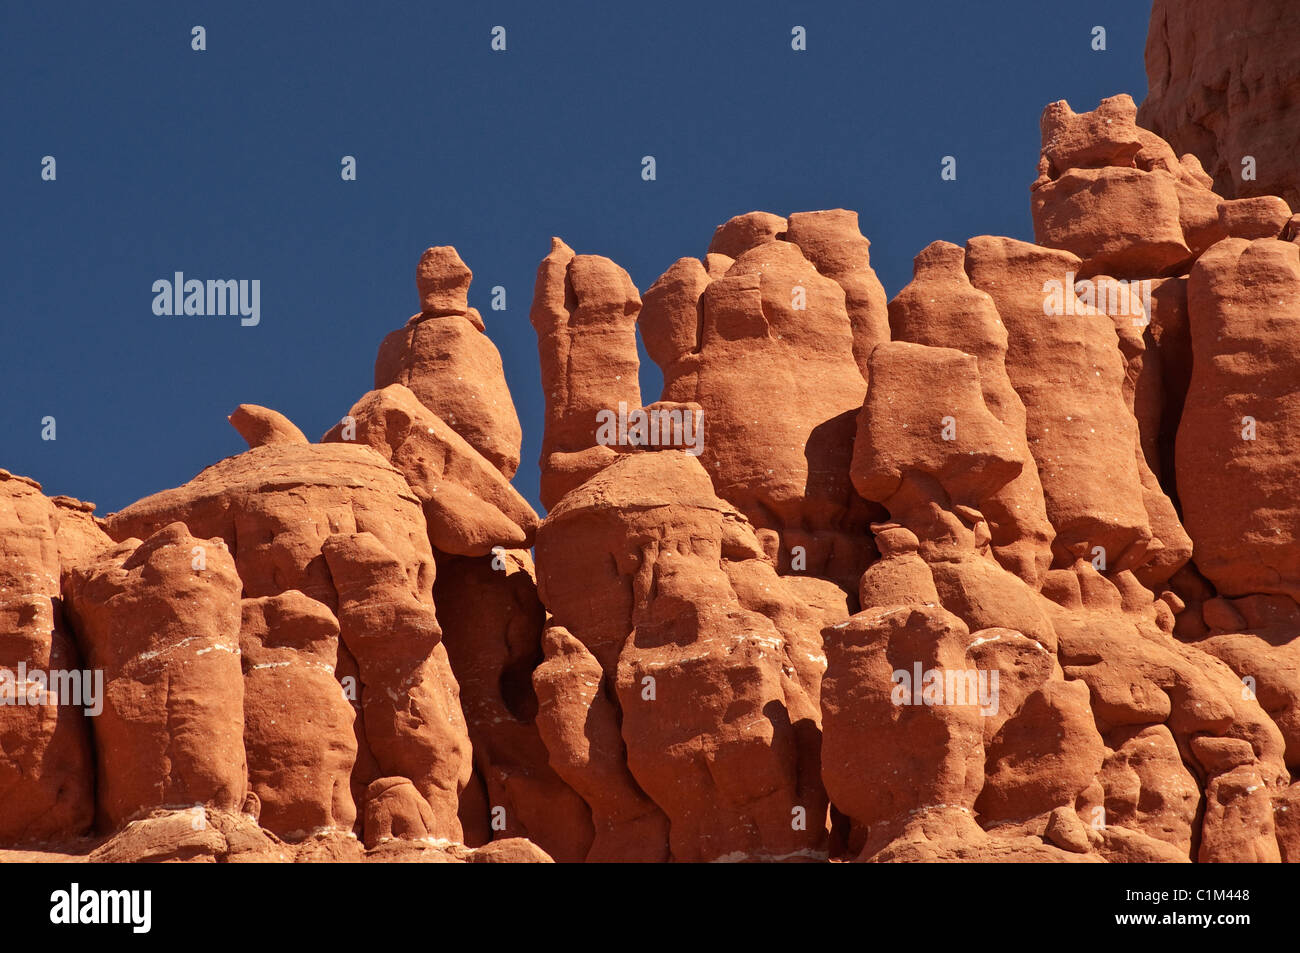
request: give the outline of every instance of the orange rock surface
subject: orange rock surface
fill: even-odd
[[[1044,109],[1038,174],[1029,191],[1035,242],[988,235],[919,249],[911,281],[888,301],[854,211],[748,212],[719,225],[702,257],[681,257],[643,293],[619,264],[554,240],[538,270],[532,309],[542,383],[541,517],[512,486],[522,435],[499,355],[466,297],[472,273],[450,245],[427,249],[416,268],[421,311],[380,345],[374,383],[316,444],[276,410],[243,403],[228,418],[250,448],[101,519],[91,506],[0,470],[0,856],[108,861],[645,862],[759,861],[1300,862],[1300,269],[1293,166],[1243,190],[1224,177],[1252,115],[1285,112],[1297,99],[1249,51],[1285,57],[1245,11],[1239,46],[1208,54],[1191,40],[1207,5],[1156,2],[1152,94],[1141,111],[1123,94],[1081,113],[1062,100]],[[660,399],[642,402],[637,334],[665,378]],[[1214,97],[1224,68],[1244,96],[1240,123]],[[1264,137],[1250,146],[1276,165],[1292,156]]]

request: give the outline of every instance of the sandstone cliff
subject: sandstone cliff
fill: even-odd
[[[242,404],[229,417],[250,448],[101,520],[92,507],[0,470],[0,847],[89,860],[760,861],[1300,862],[1300,448],[1300,245],[1292,240],[1293,173],[1224,195],[1235,127],[1215,128],[1209,168],[1141,125],[1133,99],[1121,94],[1079,113],[1062,101],[1046,107],[1032,205],[1035,243],[989,235],[919,249],[912,281],[888,301],[853,211],[739,214],[641,293],[620,265],[555,240],[539,266],[532,311],[543,377],[542,519],[512,485],[522,436],[500,357],[466,298],[471,272],[452,247],[428,248],[416,268],[420,311],[380,344],[374,383],[317,443],[272,409]],[[1196,7],[1157,3],[1152,45],[1161,76],[1143,112],[1177,144],[1214,109],[1216,65],[1192,47]],[[1248,106],[1274,114],[1288,93],[1267,77],[1233,73]],[[637,334],[665,377],[658,400],[640,394]]]

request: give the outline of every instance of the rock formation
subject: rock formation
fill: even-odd
[[[249,785],[244,744],[243,677],[240,660],[240,580],[223,540],[194,538],[182,522],[172,522],[143,540],[129,538],[77,567],[69,575],[65,587],[73,624],[84,645],[89,669],[102,672],[105,689],[103,710],[94,720],[97,814],[110,830],[155,809],[202,804],[229,811],[242,808]]]
[[[598,412],[604,409],[640,406],[635,326],[641,298],[627,273],[606,257],[576,254],[561,240],[553,237],[551,250],[539,266],[530,317],[538,338],[546,422],[541,461],[541,503],[550,509],[567,493],[613,459],[617,450],[598,440]]]
[[[649,353],[664,372],[663,400],[699,405],[707,435],[698,454],[719,496],[736,506],[757,530],[764,549],[782,569],[802,563],[809,572],[850,587],[872,556],[867,530],[874,510],[853,492],[849,474],[855,417],[867,388],[863,376],[872,347],[889,338],[883,290],[867,262],[868,241],[858,232],[855,212],[836,210],[791,216],[789,221],[767,213],[751,213],[720,226],[708,250],[716,275],[697,259],[680,259],[647,293],[638,321]]]
[[[1146,46],[1146,67],[1149,91],[1140,113],[1141,124],[1168,140],[1175,149],[1200,156],[1220,193],[1229,197],[1279,196],[1292,206],[1300,205],[1300,165],[1297,161],[1295,130],[1300,114],[1300,51],[1294,42],[1300,27],[1300,9],[1286,0],[1154,0]]]
[[[453,247],[429,247],[417,266],[417,284],[422,310],[382,341],[373,373],[376,391],[395,383],[405,385],[422,404],[439,417],[504,475],[508,481],[518,469],[522,433],[497,349],[487,336],[480,312],[468,306],[467,295],[472,274]]]
[[[82,670],[80,656],[61,609],[60,582],[62,568],[83,549],[76,540],[62,557],[60,550],[63,509],[42,494],[40,484],[0,469],[0,680],[0,738],[0,841],[10,844],[76,837],[90,829],[94,812],[94,774],[86,705],[61,705],[36,678],[37,673]]]
[[[1259,63],[1294,56],[1271,37],[1252,6],[1233,42],[1211,52],[1194,41],[1206,4],[1156,2],[1147,62],[1155,77],[1142,114],[1186,154],[1143,126],[1128,95],[1079,113],[1062,100],[1044,109],[1037,176],[1029,190],[1035,242],[988,235],[920,248],[911,281],[888,301],[853,211],[749,212],[719,225],[702,257],[681,257],[642,294],[620,265],[554,240],[538,270],[532,309],[544,389],[540,516],[512,486],[522,435],[499,355],[467,297],[471,273],[453,247],[428,248],[416,269],[421,311],[381,343],[374,381],[316,444],[276,410],[243,403],[228,418],[250,448],[100,520],[91,506],[0,470],[0,857],[91,860],[541,862],[787,861],[1300,862],[1300,422],[1300,256],[1291,153],[1252,117],[1287,115],[1295,77]],[[660,399],[642,403],[637,333],[665,378]],[[1242,186],[1229,167],[1247,147],[1259,154],[1261,177]]]

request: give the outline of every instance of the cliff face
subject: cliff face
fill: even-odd
[[[1229,197],[1280,196],[1293,206],[1300,204],[1300,162],[1295,155],[1300,136],[1300,50],[1294,40],[1300,28],[1300,7],[1286,0],[1154,0],[1145,54],[1149,93],[1139,115],[1143,125],[1167,139],[1177,150],[1198,155],[1214,179],[1217,190]]]
[[[1081,114],[1062,101],[1047,107],[1032,206],[1036,243],[989,235],[921,249],[912,282],[887,303],[853,211],[742,214],[719,226],[703,255],[680,259],[642,295],[617,263],[555,242],[539,267],[533,309],[545,394],[541,519],[511,485],[522,438],[499,356],[465,297],[472,275],[453,248],[429,248],[416,268],[421,310],[380,345],[374,384],[316,444],[276,411],[244,404],[230,416],[250,449],[101,520],[90,507],[0,470],[0,667],[10,673],[0,711],[0,846],[104,859],[677,860],[1300,861],[1300,459],[1300,245],[1282,197],[1224,199],[1198,161],[1138,124],[1134,101],[1118,95]],[[661,399],[644,402],[638,386],[637,332],[665,376]]]

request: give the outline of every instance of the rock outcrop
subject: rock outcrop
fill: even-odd
[[[738,217],[718,228],[705,261],[681,258],[647,291],[638,322],[650,354],[664,372],[663,400],[697,405],[701,410],[706,434],[696,452],[718,494],[741,511],[757,531],[765,552],[784,570],[793,565],[850,590],[873,554],[866,529],[876,513],[853,492],[849,472],[856,412],[862,403],[870,349],[889,338],[883,289],[868,263],[868,242],[858,231],[856,213],[835,210],[792,215],[788,221],[765,212]]]
[[[757,538],[741,514],[716,496],[701,463],[680,450],[626,455],[564,498],[544,522],[538,538],[539,593],[565,635],[545,640],[546,657],[537,675],[539,697],[549,695],[547,742],[555,769],[586,797],[607,838],[627,838],[657,827],[669,840],[660,857],[688,861],[825,856],[827,804],[817,768],[820,737],[817,699],[823,663],[817,620],[763,559]],[[561,705],[558,697],[580,680],[606,698],[605,716],[617,724],[623,742],[588,751],[585,766],[568,740],[597,714],[585,704]],[[610,761],[590,764],[599,754]]]
[[[1294,83],[1256,58],[1295,59],[1243,8],[1241,34],[1213,53],[1193,42],[1206,5],[1156,3],[1149,65],[1161,73],[1143,110],[1187,155],[1143,126],[1129,96],[1108,97],[1090,112],[1049,104],[1030,198],[1035,242],[988,234],[918,250],[912,280],[888,301],[853,211],[741,214],[718,226],[702,258],[680,257],[643,295],[620,265],[554,241],[538,270],[532,309],[544,391],[540,516],[512,485],[522,436],[500,357],[467,299],[471,273],[453,247],[428,248],[416,269],[421,311],[381,344],[374,383],[316,444],[273,409],[243,403],[228,418],[250,448],[100,520],[92,507],[0,470],[0,859],[383,862],[1005,861],[1067,863],[1300,861],[1300,468],[1300,251],[1289,153],[1250,117],[1288,115]],[[1271,177],[1243,189],[1224,170],[1246,135]],[[637,334],[665,377],[660,399],[642,403]]]
[[[551,250],[539,266],[529,318],[537,334],[545,410],[545,430],[542,443],[540,496],[543,506],[550,510],[563,495],[613,460],[617,449],[598,440],[599,412],[641,407],[635,327],[642,300],[628,273],[609,259],[592,255],[578,255],[559,238],[553,238]]]
[[[94,720],[97,814],[111,830],[154,810],[209,804],[221,811],[242,808],[249,783],[244,745],[243,680],[240,659],[240,577],[222,539],[193,537],[183,523],[173,521],[142,540],[129,538],[70,572],[66,587],[71,619],[85,649],[87,665],[104,676],[104,709]]]
[[[267,828],[289,841],[322,829],[351,830],[365,819],[365,791],[380,777],[401,777],[415,788],[433,816],[431,837],[460,842],[459,796],[471,777],[471,749],[455,683],[432,604],[435,565],[421,501],[402,474],[371,446],[340,442],[320,444],[278,443],[262,445],[211,466],[186,485],[139,501],[105,521],[109,534],[118,540],[145,537],[149,546],[159,533],[192,532],[207,543],[167,548],[186,559],[155,569],[154,591],[175,575],[212,573],[191,568],[190,560],[230,567],[231,603],[219,631],[228,632],[233,697],[227,700],[236,722],[240,771],[248,750],[253,767],[230,804],[199,789],[189,800],[221,811],[242,806],[247,789],[268,808]],[[103,631],[120,629],[130,605],[117,609],[89,587],[107,571],[83,581],[80,570],[72,574],[72,604],[79,617],[103,616]],[[275,671],[293,678],[293,711],[271,718],[265,706],[286,698]],[[187,626],[219,625],[202,606],[190,607]],[[259,698],[247,705],[235,687],[260,684]],[[290,764],[298,765],[293,782],[274,780]],[[132,809],[176,806],[168,801],[140,801]],[[248,644],[249,657],[241,663],[240,640]],[[272,798],[258,792],[268,784],[276,789]],[[94,646],[94,627],[81,635]],[[130,655],[130,643],[116,649]]]
[[[1196,541],[1197,568],[1224,596],[1276,593],[1300,600],[1300,515],[1294,504],[1294,480],[1300,461],[1300,396],[1293,383],[1300,360],[1300,246],[1274,239],[1247,240],[1234,238],[1219,243],[1198,260],[1188,277],[1188,307],[1193,358],[1192,371],[1177,439],[1177,478],[1188,527]]]
[[[94,811],[94,777],[89,723],[85,715],[99,699],[80,698],[81,705],[65,705],[47,690],[50,671],[80,672],[85,670],[61,609],[60,588],[61,571],[60,532],[64,523],[60,508],[42,494],[40,484],[0,469],[0,680],[0,812],[0,842],[11,844],[73,838],[90,830]]]
[[[1178,150],[1200,156],[1221,194],[1238,198],[1267,195],[1279,196],[1292,206],[1300,206],[1300,165],[1296,153],[1295,129],[1300,116],[1300,52],[1294,40],[1300,31],[1300,9],[1286,0],[1154,0],[1145,54],[1149,91],[1138,116],[1143,125],[1166,139]]]
[[[333,831],[351,832],[358,816],[350,784],[357,757],[356,712],[335,674],[341,644],[339,623],[326,606],[293,589],[279,595],[242,600],[239,642],[244,681],[243,702],[244,745],[248,764],[248,788],[260,805],[260,826],[289,841],[300,841],[310,835]]]
[[[373,448],[399,470],[423,507],[431,546],[454,555],[479,556],[489,553],[495,545],[517,546],[530,544],[538,523],[535,512],[502,474],[442,420],[423,406],[405,386],[396,383],[363,396],[351,409],[346,417],[323,437],[324,444],[353,442]]]
[[[467,294],[472,275],[453,247],[427,248],[417,267],[417,286],[421,301],[421,311],[409,319],[405,326],[390,333],[381,344],[374,368],[374,387],[379,391],[394,383],[404,385],[424,405],[503,474],[507,480],[514,476],[519,463],[522,432],[506,380],[500,354],[487,335],[479,312],[468,306]]]

